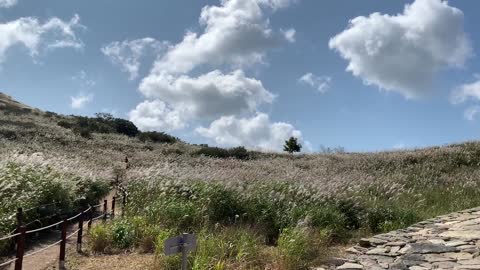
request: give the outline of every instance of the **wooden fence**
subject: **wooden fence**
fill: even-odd
[[[77,236],[76,247],[77,252],[81,252],[82,248],[82,243],[84,222],[87,221],[87,229],[90,230],[92,224],[95,220],[102,219],[105,223],[108,218],[113,219],[115,215],[115,205],[117,197],[113,197],[111,204],[111,213],[107,212],[108,204],[108,200],[104,200],[104,202],[96,205],[90,206],[86,209],[70,217],[57,222],[37,229],[27,230],[28,225],[32,224],[40,219],[48,218],[52,216],[45,216],[27,224],[23,224],[23,219],[24,213],[38,207],[36,207],[25,210],[19,207],[16,214],[17,226],[15,231],[11,234],[0,238],[0,241],[5,241],[11,239],[13,239],[15,243],[15,257],[7,261],[0,263],[0,270],[12,264],[15,265],[14,270],[21,270],[24,258],[34,256],[41,252],[59,245],[59,269],[65,269],[65,263],[67,239]],[[41,249],[25,254],[27,236],[34,234],[53,228],[54,227],[60,227],[61,232],[61,236],[59,240]],[[73,222],[78,222],[78,228],[73,232],[67,235],[68,224]],[[122,216],[124,211],[126,200],[125,195],[122,200]],[[101,207],[101,211],[96,210]],[[100,213],[96,217],[96,213]],[[46,206],[45,204],[40,207]]]

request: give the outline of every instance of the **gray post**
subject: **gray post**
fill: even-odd
[[[188,235],[187,233],[183,233],[182,236],[182,242],[181,246],[182,252],[182,270],[187,270],[187,259],[188,255],[186,247],[185,248],[186,242],[186,236]]]

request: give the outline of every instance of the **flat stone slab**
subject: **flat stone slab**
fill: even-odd
[[[370,238],[364,238],[360,240],[358,245],[346,249],[347,254],[343,259],[344,263],[340,265],[321,266],[326,270],[357,270],[361,269],[368,270],[396,269],[415,270],[446,269],[480,269],[480,208],[474,208],[420,222],[408,228],[374,236]]]

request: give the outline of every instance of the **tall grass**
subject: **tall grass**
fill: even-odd
[[[138,235],[138,231],[144,230],[150,226],[155,226],[156,230],[149,230],[153,239],[162,232],[169,231],[168,235],[175,235],[184,232],[195,232],[200,238],[199,247],[189,260],[195,269],[261,269],[267,265],[281,269],[307,269],[329,254],[326,251],[328,246],[347,242],[364,234],[384,232],[408,226],[414,223],[437,215],[480,205],[480,187],[472,185],[468,188],[453,182],[446,182],[433,186],[426,185],[422,182],[408,183],[409,190],[398,194],[390,192],[392,187],[369,185],[364,188],[338,193],[333,196],[322,196],[317,186],[311,184],[278,182],[252,183],[248,185],[236,182],[229,185],[211,182],[151,179],[130,181],[127,187],[129,193],[129,202],[126,212],[127,218],[109,226],[114,236],[121,224],[122,235]],[[134,248],[140,245],[140,237],[117,240],[113,236],[111,245],[118,248]],[[159,265],[168,268],[178,260],[157,255]],[[129,228],[132,230],[129,234],[122,231]]]
[[[23,215],[23,220],[24,224],[30,224],[28,229],[48,224],[59,219],[62,215],[66,215],[78,210],[85,208],[88,203],[96,202],[109,191],[109,187],[104,181],[96,181],[58,172],[49,167],[33,167],[12,163],[7,163],[3,166],[0,166],[0,235],[7,235],[12,232],[16,225],[16,220],[15,215],[17,208],[21,207],[26,210]],[[4,253],[9,244],[8,240],[0,242],[0,253]],[[48,219],[39,219],[39,222],[31,223],[31,221],[48,216],[52,217]],[[47,205],[38,209],[37,206]]]

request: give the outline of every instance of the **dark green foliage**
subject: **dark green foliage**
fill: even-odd
[[[114,222],[111,227],[112,239],[115,246],[123,249],[132,247],[134,243],[135,239],[135,234],[134,227],[131,223],[126,220],[120,220],[115,222]]]
[[[294,137],[290,137],[289,139],[285,141],[284,150],[284,151],[292,154],[292,153],[296,152],[300,152],[302,147],[302,145],[298,143],[298,139]]]
[[[85,127],[75,127],[73,130],[74,133],[81,136],[82,137],[87,139],[91,139],[92,138],[92,134],[91,130]]]
[[[123,119],[117,118],[113,120],[113,125],[117,133],[126,135],[130,137],[135,137],[140,132],[136,126],[131,122],[131,121]],[[111,123],[111,119],[109,122]]]
[[[71,122],[63,120],[62,120],[58,122],[57,125],[64,128],[69,129],[73,128],[74,126],[75,125],[71,123]]]
[[[244,160],[249,159],[250,156],[248,151],[243,146],[239,146],[239,147],[232,148],[228,150],[230,155],[231,156],[237,158],[235,159],[239,159]]]
[[[0,138],[3,137],[7,139],[8,140],[14,140],[18,137],[17,136],[16,132],[9,130],[0,130]]]
[[[227,149],[216,147],[203,147],[194,153],[194,155],[203,155],[209,157],[226,159],[227,158],[233,158],[243,160],[249,159],[250,157],[249,152],[242,146],[238,147],[232,148],[231,149]]]
[[[177,139],[179,138],[174,137],[163,132],[160,132],[152,131],[150,132],[140,132],[138,135],[139,140],[143,142],[147,142],[147,141],[155,143],[174,143],[180,140]]]
[[[82,116],[72,116],[72,120],[62,120],[57,123],[58,125],[69,129],[73,129],[76,134],[83,134],[89,138],[88,133],[109,133],[114,133],[126,135],[132,137],[137,136],[140,132],[136,126],[130,121],[124,119],[114,118],[110,114],[102,113],[97,113],[97,117],[93,118]]]
[[[48,111],[45,112],[45,117],[49,117],[49,118],[57,116],[58,115],[54,112]]]
[[[371,232],[375,233],[388,231],[397,229],[402,228],[419,221],[420,219],[418,215],[414,211],[407,208],[400,208],[392,206],[388,207],[384,205],[385,206],[377,206],[372,208],[368,210],[367,219],[367,225]]]

